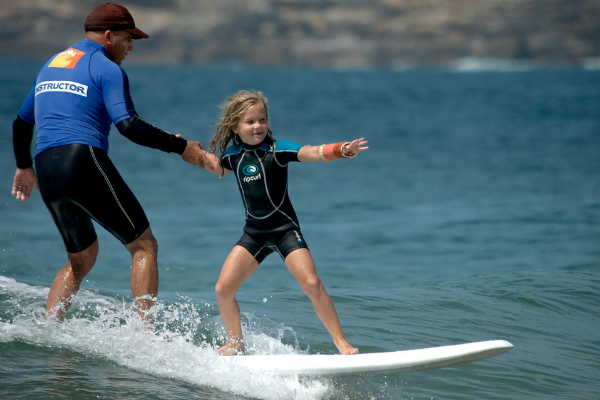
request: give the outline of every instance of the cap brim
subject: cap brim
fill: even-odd
[[[149,35],[148,35],[139,29],[138,28],[134,28],[132,29],[126,29],[126,31],[132,34],[132,38],[135,39],[149,38]]]

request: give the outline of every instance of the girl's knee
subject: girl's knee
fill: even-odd
[[[322,282],[320,278],[317,274],[310,274],[302,284],[303,289],[309,297],[318,296],[324,288]]]
[[[215,286],[215,291],[217,299],[223,300],[224,299],[230,298],[235,296],[235,290],[233,290],[230,286],[223,282],[219,281],[218,281]]]

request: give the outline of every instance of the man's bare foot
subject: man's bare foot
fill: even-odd
[[[245,349],[243,343],[229,343],[218,349],[218,351],[219,355],[223,356],[227,356],[242,355],[245,353]]]
[[[345,355],[347,355],[358,354],[359,352],[358,348],[356,348],[351,345],[346,341],[341,343],[336,343],[336,347],[338,347],[340,354]]]

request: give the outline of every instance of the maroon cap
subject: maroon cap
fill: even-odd
[[[147,34],[135,27],[134,19],[128,10],[124,7],[117,4],[107,3],[97,7],[88,15],[84,26],[86,31],[103,31],[107,30],[120,31],[126,31],[132,34],[133,39],[150,38]]]

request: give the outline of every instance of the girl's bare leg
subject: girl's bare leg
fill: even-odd
[[[285,264],[305,292],[311,300],[316,313],[332,337],[335,345],[339,350],[341,354],[356,354],[360,350],[350,345],[343,331],[336,311],[333,303],[330,297],[326,291],[318,274],[311,254],[307,249],[302,248],[296,250],[289,254],[285,260]]]
[[[215,287],[218,307],[222,317],[227,332],[229,343],[218,350],[220,355],[234,355],[245,352],[245,347],[243,341],[243,336],[241,326],[241,313],[237,302],[235,296],[242,283],[254,273],[259,265],[258,261],[242,246],[236,245],[232,250],[225,262],[223,266],[217,283]]]

